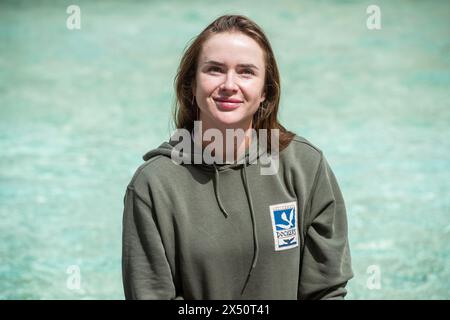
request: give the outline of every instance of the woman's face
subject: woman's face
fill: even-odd
[[[252,127],[252,117],[265,97],[264,89],[265,79],[265,66],[263,50],[255,40],[240,32],[226,32],[214,35],[204,42],[199,58],[193,92],[200,110],[200,117],[203,129],[214,128],[222,129],[231,128],[241,128],[245,130]]]

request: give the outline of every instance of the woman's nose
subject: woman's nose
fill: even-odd
[[[235,74],[231,71],[227,73],[223,84],[222,83],[222,88],[225,90],[237,90],[237,85],[235,79]]]

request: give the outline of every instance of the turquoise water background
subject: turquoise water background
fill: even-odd
[[[350,243],[355,276],[348,285],[348,299],[450,299],[450,293],[450,24],[450,1],[183,1],[0,1],[0,299],[123,299],[121,276],[121,222],[125,188],[145,152],[167,139],[173,129],[169,121],[174,97],[173,80],[183,50],[188,42],[216,17],[226,13],[244,14],[255,20],[266,32],[273,46],[282,77],[281,121],[287,128],[308,139],[324,151],[340,183],[348,209]],[[67,7],[72,4],[80,5],[81,30],[70,30],[66,27]],[[368,30],[366,8],[373,3],[381,8],[381,30]],[[71,288],[68,267],[79,267],[81,279],[79,290]]]

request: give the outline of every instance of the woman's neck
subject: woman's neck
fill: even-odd
[[[247,127],[238,126],[234,127],[229,126],[220,128],[216,127],[207,127],[205,120],[201,124],[200,134],[203,135],[200,137],[203,150],[211,144],[209,150],[214,159],[223,163],[230,163],[235,162],[243,156],[251,144],[252,142],[252,128],[251,124]],[[216,129],[208,132],[208,129]],[[198,142],[200,140],[194,140]]]

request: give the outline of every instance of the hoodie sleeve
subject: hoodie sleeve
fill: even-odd
[[[323,155],[322,155],[309,200],[305,222],[306,232],[299,287],[298,292],[299,299],[343,299],[347,293],[345,286],[353,276],[347,231],[347,221],[345,203],[339,187],[336,178]]]
[[[176,292],[170,267],[168,262],[163,244],[153,214],[151,204],[143,200],[130,185],[127,189],[124,199],[123,231],[122,238],[122,271],[125,299],[182,299],[182,297],[176,297]]]

